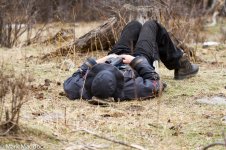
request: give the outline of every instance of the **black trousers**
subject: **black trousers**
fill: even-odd
[[[137,21],[131,21],[131,22],[127,24],[124,28],[118,41],[113,47],[111,51],[108,53],[110,54],[114,53],[119,55],[122,54],[129,54],[135,56],[142,56],[146,57],[149,63],[153,66],[153,62],[160,59],[167,68],[171,70],[180,68],[179,60],[182,56],[183,55],[183,51],[176,47],[170,38],[168,33],[164,27],[162,25],[155,21],[148,21],[143,24],[143,25]]]

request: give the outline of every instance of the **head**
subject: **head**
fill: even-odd
[[[96,98],[105,99],[111,97],[112,97],[116,98],[120,96],[121,91],[123,88],[124,82],[124,78],[121,72],[115,67],[109,64],[103,64],[105,63],[101,64],[97,64],[94,66],[92,68],[88,73],[86,77],[85,86],[86,89],[88,93],[89,94],[98,97]]]

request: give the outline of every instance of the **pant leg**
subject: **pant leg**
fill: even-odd
[[[159,55],[157,42],[156,40],[158,31],[158,27],[156,23],[157,22],[152,21],[149,21],[145,22],[140,32],[140,34],[137,43],[135,47],[135,51],[133,55],[136,56],[143,56],[147,58],[148,61],[152,66],[154,61],[159,59]]]
[[[134,55],[135,56],[141,55],[147,58],[147,59],[151,65],[152,65],[154,61],[160,59],[168,69],[175,69],[180,67],[179,60],[183,53],[180,49],[176,48],[170,38],[168,33],[164,27],[155,21],[147,21],[143,26],[140,33],[135,49],[136,49]]]
[[[113,47],[111,51],[107,54],[111,54],[114,53],[119,55],[122,54],[132,54],[133,52],[138,39],[140,31],[142,27],[142,24],[137,21],[131,21],[131,22],[127,24],[124,28],[118,41]]]
[[[180,65],[179,60],[182,56],[183,55],[183,51],[175,46],[175,45],[172,41],[168,33],[164,27],[160,24],[156,22],[156,23],[158,27],[158,32],[157,39],[159,54],[161,60],[166,67],[171,70],[180,68]]]

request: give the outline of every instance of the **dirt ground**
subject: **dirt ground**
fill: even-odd
[[[32,78],[32,87],[31,92],[28,97],[29,101],[23,106],[21,114],[20,126],[21,130],[14,137],[10,136],[0,137],[0,149],[6,149],[13,146],[19,147],[28,146],[32,149],[82,149],[142,149],[165,150],[181,150],[194,149],[198,150],[209,144],[216,142],[223,141],[222,133],[226,131],[226,124],[222,119],[226,114],[226,105],[210,105],[197,103],[197,99],[216,96],[226,97],[226,47],[222,44],[218,46],[205,48],[198,45],[196,53],[202,61],[198,62],[200,70],[197,76],[186,80],[179,81],[173,80],[173,71],[168,71],[161,63],[159,71],[161,78],[168,85],[166,90],[161,97],[142,101],[136,100],[124,102],[112,103],[106,107],[89,104],[86,100],[80,100],[70,101],[64,96],[62,85],[65,79],[70,76],[87,57],[94,57],[98,58],[105,55],[108,52],[99,52],[77,53],[70,57],[57,59],[41,62],[39,57],[61,45],[33,45],[25,47],[18,47],[10,49],[0,48],[0,58],[5,65],[9,68],[14,68],[15,72],[29,74]],[[63,62],[69,59],[75,63],[75,67],[67,71],[62,69]],[[82,32],[88,32],[86,26]],[[223,149],[220,146],[213,149]],[[77,27],[82,30],[81,26]]]

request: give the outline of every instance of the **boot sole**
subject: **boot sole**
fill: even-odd
[[[174,79],[177,80],[181,80],[190,78],[195,76],[198,72],[198,69],[197,71],[191,74],[185,75],[175,76]]]

